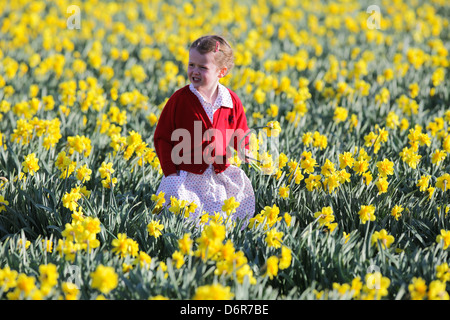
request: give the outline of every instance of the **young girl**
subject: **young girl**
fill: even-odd
[[[218,213],[223,215],[224,221],[228,218],[222,209],[226,199],[233,197],[239,205],[234,212],[230,210],[232,219],[243,219],[245,224],[254,215],[255,205],[254,191],[248,178],[242,170],[227,161],[231,155],[229,147],[233,147],[242,158],[243,150],[248,149],[248,136],[244,136],[249,130],[241,101],[235,93],[218,82],[228,73],[234,65],[233,51],[227,41],[222,37],[215,35],[208,35],[200,38],[193,42],[189,50],[189,60],[187,72],[190,84],[178,90],[170,97],[161,114],[154,135],[154,145],[164,176],[156,193],[165,192],[166,205],[170,205],[171,195],[179,200],[186,200],[188,204],[194,202],[197,206],[195,212],[190,214],[191,219],[199,218],[205,212],[211,215]]]

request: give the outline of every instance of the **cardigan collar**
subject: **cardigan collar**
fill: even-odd
[[[225,107],[229,108],[233,108],[233,103],[230,92],[228,90],[225,86],[219,83],[218,86],[218,95],[215,101],[213,110],[214,109],[216,109],[222,106]],[[203,106],[207,103],[205,99],[200,93],[194,86],[192,83],[189,85],[189,89],[197,96],[200,101]]]

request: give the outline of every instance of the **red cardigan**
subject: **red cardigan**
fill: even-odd
[[[154,135],[154,144],[156,153],[159,159],[162,170],[165,176],[176,173],[178,169],[201,175],[211,163],[216,173],[222,172],[230,165],[227,160],[231,154],[228,146],[232,146],[236,151],[240,142],[240,150],[248,149],[248,134],[249,130],[245,113],[239,97],[229,89],[233,103],[233,108],[221,107],[214,113],[212,124],[200,101],[187,85],[177,91],[170,97],[162,111]]]

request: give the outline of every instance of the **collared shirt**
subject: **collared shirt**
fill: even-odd
[[[219,83],[218,86],[218,94],[216,99],[213,105],[211,103],[207,102],[205,98],[201,94],[194,86],[192,83],[189,86],[189,88],[197,97],[201,103],[212,123],[213,121],[213,116],[216,111],[221,107],[233,108],[233,103],[230,92],[228,91],[226,87]]]

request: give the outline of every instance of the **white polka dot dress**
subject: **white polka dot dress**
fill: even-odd
[[[179,171],[179,175],[173,176],[163,177],[160,185],[157,191],[157,194],[161,191],[165,193],[166,205],[170,206],[170,197],[173,196],[180,200],[185,200],[189,203],[194,202],[197,206],[196,212],[190,214],[189,219],[198,219],[205,211],[211,215],[219,212],[225,220],[229,217],[221,210],[225,200],[234,197],[239,204],[235,212],[230,215],[233,220],[238,219],[244,220],[244,226],[247,224],[249,219],[254,216],[255,208],[255,198],[253,188],[250,181],[243,170],[238,167],[231,165],[223,172],[216,174],[211,164],[203,174],[196,174],[181,170]],[[233,104],[231,96],[228,90],[223,85],[219,84],[219,92],[214,105],[209,104],[195,88],[191,83],[190,89],[199,99],[212,123],[214,112],[222,106],[233,108]]]

